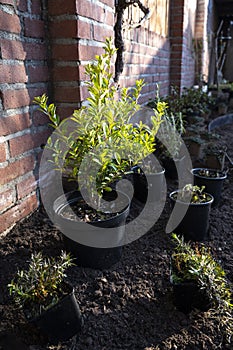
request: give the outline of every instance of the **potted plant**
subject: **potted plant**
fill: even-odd
[[[184,236],[185,241],[202,241],[208,239],[209,223],[209,215],[212,203],[214,199],[212,195],[208,193],[204,192],[204,186],[200,188],[200,187],[187,184],[182,189],[173,191],[169,195],[170,201],[171,199],[172,206],[176,205],[181,211],[187,210],[183,218],[174,231]]]
[[[136,81],[136,85],[133,89],[124,88],[120,90],[113,83],[111,68],[111,59],[116,50],[112,47],[112,39],[106,39],[103,56],[96,56],[96,60],[86,66],[86,73],[89,78],[87,82],[89,94],[85,106],[74,112],[70,120],[61,120],[57,114],[55,104],[48,104],[48,99],[46,95],[34,99],[39,106],[40,110],[48,115],[55,129],[54,136],[48,140],[47,149],[51,151],[51,159],[56,169],[62,173],[66,172],[69,179],[76,181],[81,194],[73,193],[57,198],[54,203],[54,220],[63,233],[66,247],[77,259],[78,265],[96,268],[107,268],[119,260],[124,239],[124,225],[129,209],[129,198],[124,193],[120,193],[120,199],[112,204],[112,199],[116,199],[116,194],[112,193],[117,181],[130,172],[133,166],[140,164],[144,158],[155,150],[155,136],[159,128],[166,105],[161,102],[153,110],[151,118],[151,127],[141,122],[135,124],[133,118],[135,114],[141,107],[138,102],[141,90],[144,84],[142,80]],[[66,209],[71,204],[75,207],[76,219]],[[108,196],[111,200],[105,200]]]
[[[194,176],[194,183],[198,186],[200,187],[205,186],[205,191],[211,194],[214,198],[213,206],[215,206],[218,204],[221,197],[221,193],[224,180],[227,178],[227,172],[215,169],[201,168],[195,168],[191,170],[191,171]]]
[[[193,244],[185,242],[183,238],[176,235],[177,234],[172,234],[173,241],[175,245],[174,250],[171,256],[171,260],[170,279],[173,287],[174,297],[174,302],[177,308],[183,312],[188,313],[195,308],[205,311],[209,310],[209,316],[214,315],[217,322],[218,322],[226,336],[231,337],[232,333],[233,318],[232,317],[232,298],[230,286],[227,280],[225,272],[221,266],[212,255],[210,249],[202,244]]]
[[[151,203],[155,203],[161,200],[165,191],[165,179],[164,175],[165,173],[165,169],[161,167],[160,163],[156,164],[152,163],[149,158],[145,158],[143,162],[143,169],[139,166],[135,166],[133,169],[134,173],[133,175],[134,191],[134,195],[137,199],[143,203],[146,203],[147,200]]]
[[[176,115],[170,114],[165,112],[162,120],[163,120],[159,130],[159,138],[161,142],[161,148],[159,157],[161,161],[163,168],[164,166],[166,176],[172,179],[177,179],[177,173],[180,171],[178,170],[183,168],[185,157],[183,154],[182,149],[183,143],[182,136],[184,129],[183,117],[181,113],[177,113]],[[166,145],[169,139],[169,144],[167,148],[163,147],[165,143]]]
[[[148,107],[153,108],[161,101],[166,104],[166,109],[164,111],[161,124],[156,139],[157,146],[155,154],[161,162],[162,166],[165,170],[165,175],[172,179],[177,179],[177,174],[184,166],[185,156],[183,150],[183,143],[182,136],[185,131],[182,111],[182,103],[178,92],[176,88],[173,88],[171,95],[164,97],[159,97],[159,86],[157,86],[156,96],[154,100],[149,101]]]
[[[62,252],[59,258],[44,258],[40,252],[31,255],[31,257],[28,268],[17,272],[16,277],[8,284],[10,295],[12,295],[15,301],[23,310],[27,320],[34,325],[53,342],[64,341],[79,333],[81,328],[82,320],[80,309],[74,294],[74,289],[65,279],[66,275],[64,271],[73,264],[70,255]]]

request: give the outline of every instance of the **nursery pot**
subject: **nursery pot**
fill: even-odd
[[[223,183],[227,176],[225,172],[214,169],[199,168],[195,168],[191,170],[191,171],[194,176],[194,183],[200,187],[205,185],[205,191],[210,194],[214,197],[213,206],[215,206],[218,204],[221,197],[221,194]],[[208,170],[210,174],[211,175],[212,174],[213,176],[209,176],[201,175],[199,172],[203,170]],[[217,175],[217,172],[219,176],[215,176]]]
[[[173,300],[174,304],[178,310],[186,314],[190,312],[194,309],[198,309],[202,311],[207,311],[210,307],[210,301],[209,299],[203,290],[193,281],[187,281],[176,283],[172,280],[172,275],[170,275],[170,280],[172,285],[173,291]]]
[[[80,332],[82,324],[82,320],[81,313],[79,306],[75,297],[73,288],[69,284],[65,283],[66,288],[69,291],[67,295],[62,298],[59,302],[47,310],[37,317],[29,321],[35,326],[40,329],[42,333],[48,337],[50,341],[55,342],[62,341],[66,341],[72,337]]]
[[[107,269],[120,260],[122,253],[122,246],[124,239],[125,221],[129,213],[129,198],[125,194],[118,192],[124,199],[127,204],[123,210],[110,218],[104,220],[86,223],[82,221],[77,221],[63,216],[62,213],[67,206],[76,204],[83,200],[79,192],[73,191],[61,196],[54,202],[54,220],[63,234],[63,238],[65,249],[71,253],[76,260],[76,265],[84,267],[88,267],[96,269]],[[88,242],[97,242],[97,246],[81,243],[87,241],[88,236]],[[107,228],[99,232],[97,228]],[[110,234],[108,228],[112,229]]]
[[[183,202],[174,198],[174,195],[178,193],[177,190],[170,193],[169,196],[173,207],[176,202],[178,206],[183,207],[183,206],[188,207],[185,215],[178,226],[176,227],[175,232],[184,236],[185,241],[201,241],[208,240],[209,236],[209,216],[212,203],[214,199],[211,194],[207,193],[210,198],[207,202],[201,203],[189,203]]]
[[[134,182],[134,197],[143,203],[146,203],[147,200],[152,203],[155,202],[160,201],[162,197],[164,189],[165,182],[164,181],[164,177],[165,169],[162,169],[162,170],[155,173],[146,174],[142,172],[138,173],[137,170],[141,168],[134,168],[134,176],[133,174]]]

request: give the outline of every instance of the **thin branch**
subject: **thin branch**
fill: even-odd
[[[139,28],[145,21],[149,19],[150,15],[150,10],[142,4],[140,0],[117,0],[116,5],[116,15],[117,13],[116,22],[114,27],[115,37],[115,46],[118,50],[117,51],[117,55],[115,65],[115,74],[114,81],[118,83],[120,75],[122,73],[124,66],[123,53],[125,49],[123,37],[123,31],[127,26],[127,29]],[[127,25],[123,25],[123,18],[125,9],[130,6],[137,4],[135,5],[137,5],[144,14],[144,15],[140,20],[138,23],[131,24]]]

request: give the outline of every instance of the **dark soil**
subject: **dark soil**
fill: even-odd
[[[22,311],[17,308],[9,296],[7,285],[14,276],[17,270],[26,267],[32,251],[41,251],[44,255],[55,256],[64,248],[60,232],[53,226],[42,207],[20,223],[0,241],[0,313],[1,320],[0,329],[0,348],[6,350],[22,349],[41,350],[51,349],[68,350],[76,349],[85,350],[161,350],[176,349],[180,350],[221,349],[233,349],[233,341],[229,344],[225,343],[224,336],[220,330],[218,321],[210,317],[210,313],[196,310],[187,315],[177,310],[174,306],[172,288],[169,281],[169,264],[172,247],[171,236],[165,233],[165,228],[171,210],[168,199],[160,218],[149,232],[139,239],[124,247],[121,261],[109,269],[101,271],[74,266],[68,269],[67,278],[75,286],[75,293],[83,315],[84,323],[79,339],[75,337],[66,343],[58,344],[51,344],[30,326],[25,319]],[[232,230],[233,188],[232,184],[233,172],[231,168],[224,183],[222,195],[219,205],[211,209],[210,232],[210,240],[204,244],[210,246],[212,253],[222,265],[230,282],[233,283],[233,247]],[[221,134],[221,141],[228,146],[228,155],[233,158],[233,146],[232,141],[233,125],[228,125],[217,131]],[[167,180],[168,192],[176,188],[176,180]],[[135,201],[133,209],[138,210],[139,202]]]

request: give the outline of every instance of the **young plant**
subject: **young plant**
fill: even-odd
[[[78,180],[79,189],[83,188],[88,190],[90,197],[95,197],[93,188],[97,190],[98,195],[102,195],[104,191],[110,191],[112,183],[120,178],[135,165],[140,163],[144,158],[155,150],[155,136],[161,124],[163,115],[167,107],[165,103],[161,102],[154,109],[151,118],[152,127],[142,123],[134,124],[134,115],[141,107],[138,102],[141,91],[144,84],[142,80],[137,80],[134,89],[122,88],[119,92],[116,85],[114,85],[111,70],[111,59],[116,50],[112,47],[112,39],[106,39],[103,56],[96,56],[96,61],[85,66],[88,79],[87,83],[89,94],[86,105],[74,112],[71,118],[72,128],[68,132],[70,120],[61,120],[56,111],[54,104],[48,104],[48,97],[44,95],[34,99],[40,110],[48,115],[56,131],[56,137],[48,140],[47,146],[52,152],[52,161],[56,170],[63,172],[67,172],[70,179]],[[64,145],[66,145],[65,149],[70,151],[64,151]]]
[[[34,317],[39,315],[44,311],[48,309],[54,305],[63,297],[66,292],[62,283],[66,277],[65,270],[73,264],[70,255],[62,252],[58,259],[52,258],[44,258],[40,252],[32,255],[27,270],[18,271],[15,277],[8,286],[10,295],[12,295],[16,303],[21,307],[23,307],[30,317]]]
[[[166,139],[169,137],[170,151],[165,150],[165,154],[167,157],[171,157],[176,160],[179,156],[180,151],[182,144],[182,137],[181,137],[185,130],[183,120],[182,113],[177,113],[176,115],[172,114],[164,113],[163,120],[163,122],[160,129],[161,140]]]
[[[225,272],[221,266],[213,257],[210,251],[210,249],[202,244],[193,244],[184,242],[184,239],[173,233],[172,238],[175,245],[174,251],[172,255],[172,279],[174,283],[193,282],[204,292],[208,299],[210,304],[209,316],[217,322],[219,328],[223,331],[229,342],[233,334],[233,320],[232,313],[233,309],[231,289],[227,280]]]
[[[191,184],[187,184],[179,191],[180,197],[179,195],[179,200],[183,202],[189,202],[193,204],[205,203],[211,200],[211,196],[204,192],[205,186],[199,187],[200,186],[195,186]],[[176,198],[173,199],[177,199],[178,195],[178,193],[175,193]]]
[[[182,144],[182,139],[181,137],[185,130],[183,116],[179,109],[174,110],[171,106],[169,98],[163,98],[159,96],[159,86],[157,86],[156,96],[154,100],[149,102],[148,105],[150,107],[154,107],[160,103],[165,104],[166,108],[163,113],[161,126],[159,131],[160,133],[161,150],[163,154],[167,157],[171,157],[176,160],[179,156],[179,155]],[[164,141],[168,139],[169,137],[169,146],[170,144],[169,151],[165,149],[163,145]]]
[[[225,176],[226,173],[219,170],[211,169],[200,168],[196,173],[198,175],[202,177],[213,178],[219,178]]]

